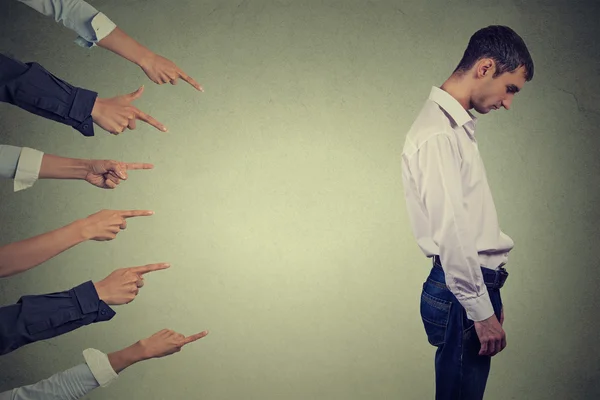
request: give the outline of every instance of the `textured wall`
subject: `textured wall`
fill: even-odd
[[[145,125],[114,138],[97,128],[94,139],[5,104],[0,104],[1,143],[33,147],[49,153],[78,158],[108,158],[156,163],[153,171],[134,172],[116,191],[103,191],[75,181],[39,181],[33,188],[13,194],[11,181],[0,182],[0,243],[5,244],[51,230],[102,209],[153,209],[156,216],[133,220],[114,242],[81,244],[35,269],[0,282],[0,303],[15,302],[21,295],[64,290],[88,279],[99,280],[116,268],[169,260],[173,268],[150,275],[139,297],[108,323],[89,326],[61,337],[31,345],[0,359],[0,390],[31,383],[82,361],[81,351],[88,346],[111,352],[166,327],[188,334],[209,328],[210,335],[171,357],[138,364],[125,371],[111,387],[94,391],[91,399],[427,399],[433,396],[433,348],[427,344],[418,311],[420,289],[430,267],[412,239],[403,199],[400,164],[404,136],[432,86],[441,84],[456,65],[472,32],[491,24],[509,25],[525,38],[536,64],[536,76],[515,99],[512,110],[481,117],[478,138],[503,229],[517,242],[508,266],[511,276],[504,291],[508,348],[494,359],[486,399],[600,399],[597,336],[599,210],[598,159],[600,28],[594,26],[600,13],[598,1],[366,1],[150,1],[100,0],[91,2],[133,37],[171,59],[206,87],[202,95],[186,84],[158,86],[150,82],[139,68],[102,49],[85,50],[73,44],[74,33],[19,3],[5,0],[0,7],[0,50],[26,61],[36,61],[73,84],[97,90],[102,98],[130,92],[145,83],[146,91],[136,105],[170,127],[166,134]]]

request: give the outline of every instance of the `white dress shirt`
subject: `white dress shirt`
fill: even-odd
[[[85,363],[54,375],[47,379],[43,380],[31,385],[25,386],[0,393],[0,400],[72,400],[79,399],[87,394],[92,390],[100,386],[105,387],[115,380],[118,376],[113,369],[108,359],[107,355],[95,349],[86,349],[83,353]]]
[[[108,35],[115,29],[116,25],[105,15],[86,2],[81,0],[18,0],[46,16],[53,16],[56,22],[62,22],[64,26],[76,32],[80,36],[74,41],[82,47],[91,47]]]
[[[6,145],[0,145],[0,178],[14,179],[14,192],[25,189],[32,186],[38,178],[44,153],[27,147],[18,147]]]
[[[509,252],[514,246],[513,240],[500,230],[496,210],[475,136],[476,118],[462,107],[458,101],[441,89],[433,87],[429,97],[407,135],[402,155],[402,175],[409,216],[414,235],[420,248],[428,258],[439,254],[445,274],[447,286],[466,310],[468,316],[471,320],[478,321],[486,319],[494,314],[486,286],[483,281],[480,266],[496,269],[507,262]]]

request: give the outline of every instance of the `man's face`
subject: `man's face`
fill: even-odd
[[[495,66],[493,66],[481,75],[481,83],[471,99],[472,106],[479,114],[486,114],[492,110],[496,110],[502,107],[508,110],[510,107],[515,94],[519,92],[526,82],[525,75],[525,68],[522,66],[511,72],[505,72],[494,78],[493,77]]]

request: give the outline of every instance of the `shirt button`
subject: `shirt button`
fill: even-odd
[[[83,129],[87,129],[86,130],[89,128],[89,125],[85,124],[84,126],[83,124]]]
[[[106,314],[106,311],[105,310],[101,310],[101,314],[104,315]]]

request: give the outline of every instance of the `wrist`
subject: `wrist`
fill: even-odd
[[[72,235],[73,239],[78,244],[90,240],[91,236],[88,231],[87,226],[86,219],[80,219],[73,222],[67,226]]]
[[[91,160],[83,159],[73,159],[70,168],[70,174],[73,179],[78,179],[82,180],[86,178],[87,174],[91,171]]]
[[[152,60],[155,55],[153,52],[146,48],[140,45],[139,55],[137,56],[135,61],[133,62],[139,66],[139,67],[144,68],[148,67],[152,62]]]
[[[96,97],[91,113],[92,119],[95,122],[98,118],[101,111],[100,110],[102,107],[105,100],[99,97]]]
[[[139,350],[135,346],[137,345],[133,345],[119,351],[108,354],[108,358],[111,365],[113,369],[117,374],[132,365],[140,361],[144,360],[141,355]]]
[[[98,298],[102,301],[103,301],[109,305],[111,305],[106,293],[103,284],[102,286],[102,281],[98,282],[92,283],[96,291]]]
[[[129,348],[131,352],[132,357],[136,360],[135,362],[143,361],[152,358],[148,353],[148,349],[145,345],[145,341],[144,340],[140,340],[130,346]]]

